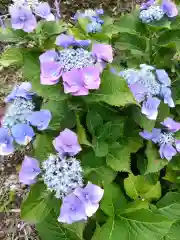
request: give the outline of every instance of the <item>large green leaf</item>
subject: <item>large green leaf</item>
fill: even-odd
[[[23,42],[24,40],[23,36],[27,34],[26,33],[20,30],[18,30],[14,31],[7,28],[3,29],[5,28],[0,28],[0,41],[3,42],[10,43]]]
[[[125,208],[127,203],[126,199],[121,190],[119,186],[114,184],[105,184],[104,187],[104,195],[100,205],[101,209],[108,215],[113,217],[116,214],[122,212]]]
[[[107,155],[106,159],[107,165],[111,167],[113,170],[118,171],[127,172],[131,172],[130,163],[130,152],[127,146],[120,145],[118,142],[114,147],[110,149],[109,153]]]
[[[85,223],[83,222],[76,223],[69,225],[60,223],[57,221],[57,217],[52,211],[49,215],[43,222],[36,224],[36,228],[39,233],[41,240],[51,240],[49,239],[56,240],[83,240],[83,232],[85,225]]]
[[[157,150],[156,146],[151,142],[149,141],[147,145],[146,150],[145,152],[148,160],[147,167],[145,174],[157,172],[162,169],[162,168],[168,164],[168,161],[160,158],[159,153]]]
[[[124,180],[124,185],[126,192],[129,196],[130,197],[135,200],[139,197],[142,199],[150,201],[158,200],[161,196],[161,185],[159,181],[155,184],[150,183],[146,177],[144,176],[134,176],[131,174],[130,173],[129,177]]]
[[[148,210],[144,209],[142,209],[129,213],[118,217],[120,218],[111,218],[96,232],[95,233],[92,239],[93,240],[116,240],[120,239],[127,240],[147,240],[151,239],[156,240],[160,240],[166,234],[172,224],[173,223],[163,216],[158,214],[156,214]]]
[[[105,165],[105,158],[99,157],[97,157],[92,149],[89,149],[88,151],[82,154],[81,163],[84,169],[86,169],[85,171],[89,173],[90,172],[101,166]]]
[[[115,22],[116,28],[119,32],[121,34],[123,32],[131,33],[135,34],[139,34],[139,33],[144,35],[147,31],[145,25],[140,21],[139,16],[139,10],[135,9],[135,10],[128,14],[122,15],[119,20]]]
[[[42,105],[42,109],[47,109],[51,112],[52,116],[52,118],[48,127],[48,129],[53,130],[61,130],[65,128],[71,128],[75,126],[76,124],[76,119],[74,111],[73,111],[70,109],[66,100],[59,100],[61,101],[53,100],[48,100],[47,102]]]
[[[78,114],[76,114],[76,121],[77,131],[78,139],[79,143],[84,145],[91,146],[91,143],[88,141],[86,131],[82,125],[79,118]]]
[[[36,223],[41,222],[47,217],[53,207],[53,203],[52,205],[51,202],[53,197],[51,192],[47,192],[47,186],[42,183],[36,183],[36,184],[32,186],[30,191],[27,197],[23,202],[21,206],[21,217],[22,219],[32,223]]]
[[[93,148],[96,156],[99,157],[103,157],[107,155],[108,153],[108,143],[105,142],[105,141],[97,139],[98,138],[93,138],[92,145],[93,143]]]
[[[144,37],[131,33],[126,32],[122,32],[119,36],[118,40],[115,45],[119,50],[126,50],[135,51],[143,53],[146,51],[147,43],[147,39]]]
[[[86,118],[86,122],[88,130],[92,135],[95,135],[95,132],[98,126],[101,126],[103,124],[103,120],[99,113],[93,110],[89,110],[91,111],[88,111]]]
[[[11,48],[6,49],[2,54],[0,58],[0,65],[5,66],[3,67],[8,67],[12,65],[14,65],[18,66],[22,65],[23,61],[23,57],[21,53],[21,49],[19,48],[15,48],[11,47]]]
[[[158,212],[162,214],[172,220],[180,220],[180,193],[174,192],[169,192],[161,199],[160,199],[156,205],[158,208]]]
[[[178,222],[173,223],[169,231],[165,237],[166,238],[162,240],[179,240],[180,232],[180,221],[176,221]]]
[[[33,144],[34,151],[34,155],[37,159],[41,161],[45,161],[47,158],[49,154],[55,153],[55,150],[53,146],[52,142],[54,138],[54,136],[49,133],[44,133],[42,134],[38,134],[37,133],[36,138]]]
[[[91,169],[89,172],[89,173],[86,174],[86,178],[90,181],[95,184],[100,185],[107,183],[108,184],[112,182],[115,178],[117,174],[117,173],[107,166],[105,165],[103,166],[98,167],[94,169]]]
[[[87,96],[85,100],[88,101],[93,101],[97,102],[102,101],[114,106],[124,106],[127,104],[136,104],[136,102],[133,96],[124,79],[112,73],[108,70],[105,70],[102,75],[101,78],[101,85],[99,90],[93,92]]]
[[[177,44],[180,44],[180,29],[173,29],[171,30],[163,31],[161,35],[160,35],[158,39],[157,44],[165,46],[171,44],[169,43],[173,43],[173,42]]]

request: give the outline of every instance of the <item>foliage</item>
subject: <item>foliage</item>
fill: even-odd
[[[55,198],[54,193],[49,191],[41,178],[31,186],[28,194],[21,207],[21,219],[35,224],[42,240],[91,240],[128,240],[178,240],[180,232],[180,155],[176,155],[170,162],[161,158],[156,145],[150,141],[143,140],[139,133],[144,130],[151,131],[154,127],[159,128],[162,121],[168,116],[180,122],[180,113],[179,109],[180,97],[179,85],[180,81],[180,15],[171,20],[164,19],[158,23],[144,24],[139,19],[139,8],[136,8],[133,12],[119,16],[114,19],[106,16],[103,17],[104,23],[100,32],[92,33],[87,33],[87,25],[90,21],[81,18],[74,24],[57,20],[49,22],[42,20],[38,23],[37,28],[31,33],[26,33],[21,30],[14,30],[10,28],[0,29],[0,41],[14,44],[12,48],[5,49],[0,58],[0,65],[7,67],[15,65],[21,68],[25,80],[31,82],[33,90],[42,98],[41,109],[46,109],[51,112],[52,118],[46,130],[36,132],[36,137],[33,143],[31,155],[39,161],[41,166],[50,154],[55,154],[53,141],[64,128],[72,129],[77,134],[82,150],[78,157],[81,163],[85,183],[89,181],[104,189],[104,195],[96,214],[86,221],[77,222],[70,225],[57,221],[62,201]],[[89,91],[88,96],[74,96],[64,93],[62,79],[54,85],[42,85],[40,81],[40,67],[39,56],[48,49],[63,49],[55,45],[55,40],[58,35],[65,32],[77,39],[84,40],[90,39],[92,44],[99,42],[112,45],[114,50],[114,58],[112,63],[107,63],[100,76],[101,82],[99,89]],[[168,73],[172,80],[172,86],[173,98],[177,105],[171,109],[161,102],[157,119],[150,120],[140,111],[140,107],[123,77],[113,73],[110,68],[115,68],[118,72],[127,68],[137,68],[144,63],[154,66],[158,69],[165,69]],[[87,49],[91,49],[90,45]]]

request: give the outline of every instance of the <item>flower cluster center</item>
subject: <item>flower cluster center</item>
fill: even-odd
[[[158,141],[160,145],[161,144],[173,144],[175,141],[174,134],[172,133],[163,132],[165,133],[161,133],[161,134]]]
[[[92,53],[87,51],[82,48],[79,48],[75,49],[66,49],[59,51],[56,61],[59,61],[60,63],[63,67],[64,72],[72,70],[73,68],[80,69],[84,67],[86,67],[94,65],[96,61],[94,55],[93,57]]]

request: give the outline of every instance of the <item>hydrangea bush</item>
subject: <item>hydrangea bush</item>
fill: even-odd
[[[170,0],[156,1],[150,0],[137,7],[131,13],[111,18],[101,9],[91,9],[78,11],[68,22],[62,20],[58,0],[51,9],[47,2],[40,2],[33,0],[15,0],[9,7],[9,17],[1,15],[0,41],[12,44],[10,48],[5,49],[0,58],[0,64],[4,67],[15,65],[22,70],[24,82],[15,86],[11,93],[5,98],[6,110],[1,120],[0,137],[0,155],[11,155],[15,150],[31,144],[31,151],[25,156],[19,171],[19,181],[28,187],[29,191],[21,206],[21,219],[35,224],[42,240],[56,239],[83,240],[114,240],[118,239],[129,240],[178,240],[180,233],[180,92],[180,25],[179,6]]]

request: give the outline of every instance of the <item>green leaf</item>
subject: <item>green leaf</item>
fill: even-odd
[[[103,166],[106,162],[105,163],[105,158],[99,157],[97,157],[92,149],[89,149],[88,151],[82,154],[81,163],[83,167],[83,170],[85,167],[86,171],[86,172],[90,172],[101,166]]]
[[[151,184],[145,176],[134,176],[131,174],[130,173],[129,177],[124,180],[124,187],[128,196],[135,200],[139,197],[142,199],[144,199],[150,201],[158,200],[161,196],[161,185],[159,181],[155,184]]]
[[[130,152],[127,146],[120,145],[118,142],[114,147],[110,149],[109,153],[107,155],[106,159],[107,165],[111,167],[113,170],[118,171],[127,172],[131,173],[130,164]]]
[[[126,213],[133,212],[139,209],[149,209],[149,202],[147,200],[143,199],[137,199],[134,201],[129,203],[129,205],[128,203],[124,212]]]
[[[131,50],[131,51],[135,50],[139,52],[144,53],[146,51],[147,45],[147,39],[144,37],[131,33],[126,32],[122,32],[119,36],[118,40],[115,45],[119,50]]]
[[[147,240],[151,239],[155,240],[159,240],[166,234],[172,223],[172,222],[163,216],[151,212],[151,211],[145,209],[141,209],[136,211],[126,214],[123,215],[118,218],[111,218],[96,232],[95,233],[92,239],[93,240],[115,240],[120,239],[127,240],[125,239],[132,240]]]
[[[131,13],[120,16],[120,19],[116,22],[115,23],[116,27],[120,34],[124,32],[130,33],[137,34],[137,33],[144,34],[147,32],[145,25],[139,20],[139,10],[135,9],[134,11],[131,11]]]
[[[92,170],[91,172],[90,170],[90,173],[86,175],[86,178],[93,183],[99,185],[104,185],[106,183],[108,184],[112,182],[115,178],[117,174],[117,173],[107,166],[105,164],[104,166],[98,167],[97,168]]]
[[[147,167],[145,174],[157,172],[162,169],[162,168],[168,164],[168,161],[160,158],[159,153],[157,150],[156,146],[151,142],[149,141],[147,145],[146,150],[145,152],[148,160]]]
[[[77,131],[78,139],[79,143],[84,145],[91,146],[91,143],[88,141],[85,129],[84,128],[81,124],[80,121],[78,114],[76,114],[76,119]]]
[[[46,191],[47,187],[44,184],[39,182],[32,186],[30,191],[27,197],[23,202],[21,206],[21,218],[26,221],[33,223],[35,223],[42,222],[48,215],[53,207],[53,204],[51,204],[52,193]]]
[[[174,221],[175,220],[180,220],[180,193],[172,192],[168,192],[163,198],[158,201],[156,205],[158,208],[158,212],[163,215]]]
[[[49,214],[49,215],[43,222],[36,224],[36,228],[39,233],[41,240],[51,240],[49,239],[58,240],[83,240],[83,232],[85,225],[85,223],[84,222],[74,223],[70,225],[64,224],[59,223],[57,220],[57,216],[53,213]]]
[[[160,35],[158,39],[157,44],[165,46],[170,45],[168,44],[173,43],[180,44],[180,29],[173,29],[171,30],[163,31],[161,35]]]
[[[124,79],[114,74],[107,70],[105,70],[102,75],[101,80],[101,86],[99,90],[95,91],[87,96],[85,100],[88,101],[93,101],[97,102],[102,101],[114,106],[124,106],[127,104],[137,104],[131,92]]]
[[[23,61],[23,57],[21,53],[21,49],[19,48],[11,48],[13,47],[6,49],[2,54],[0,60],[0,65],[5,66],[3,67],[8,67],[13,65],[17,65],[18,66],[22,65]]]
[[[25,35],[22,30],[22,32],[20,31],[14,31],[7,28],[3,29],[5,28],[0,28],[0,40],[1,42],[12,43],[19,42],[24,40],[23,37]]]
[[[78,18],[78,23],[81,28],[84,32],[85,33],[87,33],[87,26],[89,22],[90,21],[86,18]]]
[[[119,186],[114,184],[105,184],[104,187],[104,195],[100,205],[101,208],[104,212],[106,214],[113,217],[117,212],[119,213],[123,211],[125,208],[127,203],[126,199],[121,190]]]
[[[173,223],[169,231],[166,236],[168,238],[166,239],[165,237],[165,240],[179,240],[180,232],[180,221],[176,221],[178,222]]]
[[[42,133],[44,134],[38,134],[37,133],[36,138],[33,144],[34,154],[34,155],[38,160],[42,161],[46,160],[49,154],[54,153],[55,153],[55,151],[52,143],[54,136],[50,134]]]
[[[133,107],[132,110],[132,116],[134,120],[139,126],[145,130],[150,131],[153,129],[155,125],[155,121],[153,120],[149,120],[145,115],[141,113],[141,109],[137,107]]]
[[[93,144],[93,148],[96,156],[99,157],[103,157],[107,155],[108,153],[108,145],[105,141],[97,139],[98,138],[94,138],[92,144]]]
[[[103,120],[98,112],[94,111],[95,110],[91,110],[89,111],[88,112],[86,118],[86,122],[88,130],[92,135],[95,135],[95,132],[98,126],[101,126],[103,124]]]
[[[65,128],[71,128],[75,126],[76,124],[76,119],[74,111],[71,110],[68,105],[67,101],[64,100],[64,101],[49,100],[48,102],[42,105],[42,109],[47,109],[51,112],[52,116],[52,118],[48,127],[48,129],[53,130],[61,130]]]
[[[66,25],[63,21],[40,21],[37,26],[36,31],[38,34],[42,34],[46,36],[47,37],[54,36],[52,35],[57,35],[65,31],[66,31],[67,26]]]

